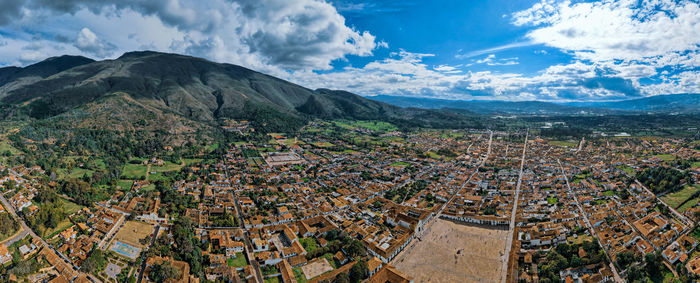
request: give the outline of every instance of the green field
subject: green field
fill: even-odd
[[[429,151],[425,153],[427,154],[426,155],[430,157],[431,158],[435,159],[439,159],[443,156],[441,155],[440,155],[433,151]]]
[[[576,147],[578,146],[578,142],[570,141],[549,141],[549,145],[550,144],[558,146],[571,147]]]
[[[607,190],[602,193],[605,196],[611,197],[615,195],[615,192],[611,190]]]
[[[91,177],[94,172],[94,171],[86,169],[80,168],[75,168],[70,172],[71,173],[66,175],[66,178],[71,179],[81,178],[86,175],[86,176]]]
[[[558,203],[558,199],[554,197],[548,197],[547,200],[548,203],[552,205]]]
[[[208,146],[207,145],[207,150],[210,151],[210,152],[215,150],[219,148],[219,144],[217,143],[213,143],[215,144],[212,144]]]
[[[312,238],[302,238],[301,237],[300,242],[304,248],[307,252],[312,252],[319,248],[318,247],[316,240]]]
[[[657,157],[665,161],[671,161],[675,160],[675,156],[670,154],[662,154],[660,155],[655,155],[652,157]]]
[[[635,174],[635,172],[634,168],[630,167],[626,165],[622,165],[617,167],[618,168],[621,170],[622,170],[628,174],[633,175]]]
[[[293,272],[295,276],[297,283],[306,283],[308,280],[305,276],[303,272],[300,267],[295,267],[297,268],[293,268]]]
[[[183,159],[184,163],[188,166],[193,164],[198,163],[203,161],[203,159]]]
[[[312,144],[315,145],[313,146],[325,148],[329,147],[333,147],[335,145],[329,142],[316,142]]]
[[[42,236],[42,238],[46,239],[50,238],[59,233],[67,229],[73,225],[70,221],[68,217],[66,217],[66,218],[59,222],[55,229],[49,229],[45,230]]]
[[[5,141],[0,141],[0,155],[8,151],[12,154],[16,154],[20,153],[20,151],[14,147],[9,144],[9,142]]]
[[[700,200],[700,198],[695,198],[691,200],[690,200],[678,208],[677,210],[682,213],[689,209],[690,208],[694,207]]]
[[[335,125],[345,129],[350,129],[350,130],[359,128],[366,129],[374,131],[383,132],[389,132],[398,130],[398,128],[392,124],[386,122],[376,121],[365,121],[361,120],[355,121],[348,121],[342,120],[344,121],[335,121]]]
[[[63,201],[63,206],[65,213],[69,215],[74,213],[84,208],[84,206],[79,205],[75,203],[65,199],[61,199],[62,203]]]
[[[695,185],[693,186],[686,186],[681,190],[677,192],[670,194],[664,195],[661,199],[668,205],[674,208],[678,208],[683,202],[689,199],[692,195],[700,190],[700,186]]]
[[[133,181],[131,180],[119,180],[117,183],[118,186],[120,186],[122,191],[126,191],[130,190],[133,184]]]
[[[392,166],[395,167],[405,167],[410,165],[409,163],[401,161],[397,162],[394,163],[390,165]]]
[[[124,167],[122,174],[122,177],[130,179],[139,179],[146,176],[147,166],[148,165],[134,164],[127,163]]]
[[[572,236],[568,237],[567,240],[570,243],[577,244],[581,244],[586,241],[594,241],[593,237],[589,235],[582,233],[579,235],[575,238]]]
[[[243,252],[238,252],[240,253],[236,253],[236,258],[230,258],[227,260],[228,266],[237,267],[243,267],[247,265],[248,265],[247,259],[246,258]]]

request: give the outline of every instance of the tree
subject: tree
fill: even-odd
[[[649,277],[657,277],[660,275],[662,267],[662,260],[661,256],[660,251],[655,252],[657,253],[649,253],[644,256],[645,261],[644,271],[647,273]]]
[[[348,274],[344,272],[337,275],[334,281],[334,283],[350,283],[350,278]]]
[[[359,241],[355,240],[351,240],[346,246],[345,244],[344,250],[348,255],[351,258],[364,254],[364,247]]]
[[[101,249],[95,248],[84,262],[81,268],[92,274],[96,274],[104,269],[107,265],[107,261]]]
[[[369,271],[367,263],[364,259],[353,265],[354,266],[350,269],[350,273],[349,276],[351,280],[351,282],[359,282],[369,277]]]
[[[634,253],[630,252],[623,252],[617,254],[615,263],[617,264],[619,268],[624,269],[625,269],[631,264],[637,261],[635,258]]]
[[[150,279],[158,283],[163,282],[169,279],[176,279],[180,277],[180,270],[179,270],[171,265],[170,262],[165,261],[159,264],[155,264],[151,269],[149,276]]]

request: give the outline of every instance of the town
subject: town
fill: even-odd
[[[296,134],[268,133],[265,140],[247,140],[201,147],[200,152],[185,151],[183,145],[167,145],[149,157],[128,159],[117,182],[100,184],[97,172],[105,168],[105,161],[87,154],[64,157],[53,172],[36,165],[8,165],[13,156],[22,154],[8,145],[0,167],[2,230],[0,234],[0,262],[12,282],[511,282],[624,282],[649,278],[665,282],[700,279],[700,228],[696,227],[700,214],[700,142],[685,138],[608,136],[561,141],[538,136],[538,129],[521,129],[512,131],[423,129],[405,133],[386,121],[312,121]],[[245,137],[256,131],[247,121],[230,121],[223,129]]]

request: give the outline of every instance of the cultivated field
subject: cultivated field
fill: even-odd
[[[138,248],[144,248],[144,246],[139,243],[139,240],[151,235],[154,231],[154,226],[151,224],[144,223],[136,221],[127,221],[114,238],[114,241],[118,241]]]
[[[397,269],[413,278],[414,282],[499,282],[500,278],[505,242],[508,232],[507,230],[492,229],[457,224],[453,222],[441,219],[437,219],[422,236],[421,241],[417,238],[391,262]]]
[[[325,258],[321,258],[308,264],[302,267],[302,271],[303,271],[306,278],[309,279],[313,278],[322,274],[329,271],[333,270],[333,268],[328,262]]]

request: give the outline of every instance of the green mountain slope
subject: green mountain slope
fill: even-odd
[[[236,65],[215,63],[204,59],[181,55],[145,51],[127,53],[116,59],[79,64],[43,78],[28,83],[16,84],[9,80],[4,88],[0,90],[0,106],[9,107],[16,113],[24,113],[36,119],[71,117],[81,116],[71,112],[85,111],[84,106],[90,103],[97,104],[104,102],[103,98],[118,93],[123,93],[139,105],[163,113],[198,122],[211,124],[221,118],[248,119],[281,130],[300,127],[308,118],[321,118],[370,119],[389,120],[414,126],[438,126],[449,127],[470,125],[470,118],[460,114],[449,114],[435,110],[407,109],[367,99],[345,91],[319,90],[314,91],[295,84]],[[128,103],[119,111],[126,112],[142,110]]]

